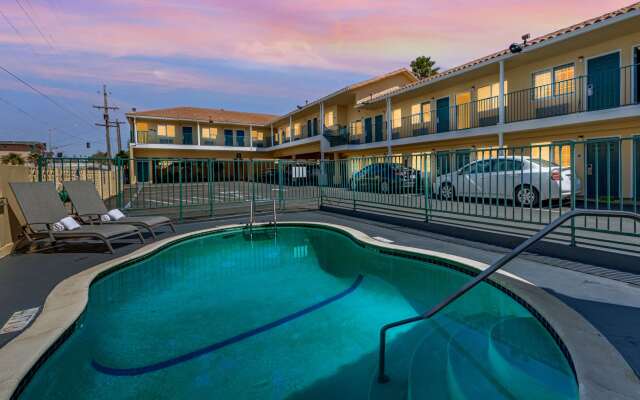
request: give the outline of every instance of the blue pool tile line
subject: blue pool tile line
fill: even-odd
[[[90,361],[93,368],[99,372],[114,376],[136,376],[156,371],[180,364],[209,353],[239,342],[287,323],[319,309],[336,301],[348,295],[357,289],[364,279],[363,275],[358,275],[350,287],[335,295],[277,320],[221,341],[191,352],[163,361],[145,366],[132,368],[114,368],[103,365],[95,360]]]

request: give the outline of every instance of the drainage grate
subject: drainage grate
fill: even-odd
[[[5,324],[0,330],[0,334],[12,333],[23,330],[34,318],[38,311],[40,307],[37,307],[28,309],[14,312]]]

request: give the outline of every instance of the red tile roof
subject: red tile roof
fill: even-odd
[[[267,125],[277,118],[277,115],[267,114],[232,111],[221,109],[186,107],[176,107],[172,108],[160,109],[131,112],[125,114],[129,117],[141,117],[162,118],[179,120],[224,123],[255,125]]]
[[[589,19],[562,29],[528,40],[526,44],[523,48],[529,48],[558,37],[604,22],[640,9],[640,1],[630,5],[594,18]],[[477,59],[461,65],[451,68],[440,73],[413,83],[410,83],[398,89],[397,91],[403,91],[412,87],[419,86],[432,81],[441,79],[447,76],[463,70],[471,68],[491,61],[497,58],[510,54],[510,50],[508,48]],[[382,97],[374,97],[368,102],[375,102]]]

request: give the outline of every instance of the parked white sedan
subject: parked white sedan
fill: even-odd
[[[438,199],[449,200],[459,197],[468,198],[488,198],[500,200],[514,200],[517,205],[536,207],[541,201],[562,199],[570,196],[572,191],[572,178],[574,182],[574,189],[576,193],[580,190],[580,180],[576,177],[572,177],[571,168],[563,168],[549,161],[521,156],[499,156],[490,159],[478,160],[467,164],[461,168],[441,175],[436,178],[433,187],[434,193]]]

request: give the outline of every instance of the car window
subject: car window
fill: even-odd
[[[543,167],[559,167],[559,165],[555,163],[542,159],[533,159],[532,162],[537,164]]]

